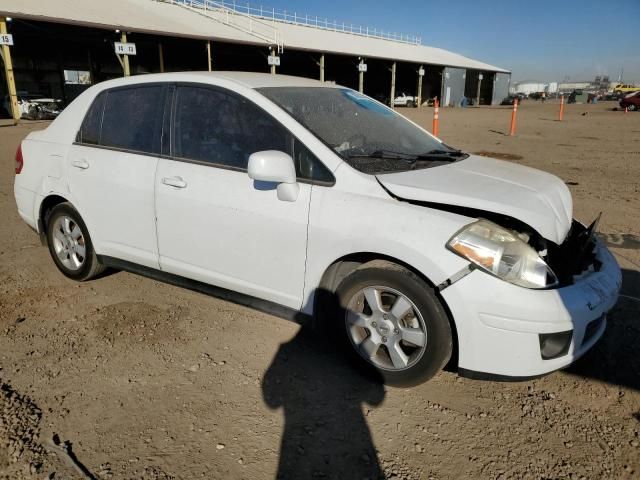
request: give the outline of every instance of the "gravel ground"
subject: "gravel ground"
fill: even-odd
[[[574,195],[576,218],[588,222],[603,210],[600,230],[624,269],[623,296],[612,312],[605,338],[576,365],[538,380],[519,383],[469,381],[446,371],[414,389],[395,389],[369,383],[346,366],[330,348],[293,323],[214,298],[127,273],[113,273],[79,285],[60,275],[36,236],[17,216],[12,193],[14,151],[24,135],[47,124],[34,122],[0,129],[0,474],[0,478],[91,478],[104,479],[279,478],[508,479],[640,479],[640,220],[640,113],[611,112],[612,104],[568,105],[564,123],[556,122],[557,104],[527,102],[520,107],[517,136],[507,137],[510,108],[441,109],[440,130],[443,140],[464,150],[496,156],[549,171],[567,181]],[[430,129],[432,109],[402,109],[405,114]]]

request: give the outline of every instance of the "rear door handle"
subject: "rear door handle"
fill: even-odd
[[[162,178],[162,184],[178,188],[184,188],[187,186],[187,182],[182,179],[181,177],[178,176],[174,177],[166,177]]]
[[[90,165],[89,164],[86,160],[82,159],[83,160],[76,160],[72,161],[72,165],[77,168],[84,169],[88,169]]]

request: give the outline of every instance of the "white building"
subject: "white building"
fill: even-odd
[[[538,92],[542,92],[547,91],[548,84],[535,81],[524,81],[516,83],[515,88],[515,93],[521,93],[527,95]]]

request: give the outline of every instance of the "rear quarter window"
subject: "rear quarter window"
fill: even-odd
[[[106,92],[102,92],[95,98],[86,115],[77,136],[76,141],[85,144],[98,144],[100,139],[100,133],[104,108],[106,97]]]

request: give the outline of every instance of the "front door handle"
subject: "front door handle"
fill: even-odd
[[[88,169],[90,165],[89,164],[86,160],[82,159],[80,160],[76,160],[72,161],[72,165],[77,168],[82,169]]]
[[[187,186],[187,182],[185,181],[180,177],[176,176],[177,177],[166,177],[162,178],[162,184],[167,185],[178,188],[184,188]]]

